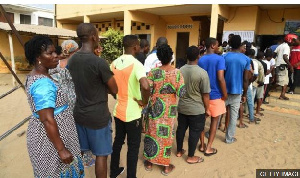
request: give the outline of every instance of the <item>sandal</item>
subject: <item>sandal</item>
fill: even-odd
[[[202,157],[198,157],[198,160],[195,162],[188,162],[187,160],[187,163],[192,164],[194,164],[204,162],[204,159]],[[204,152],[204,154],[205,154],[205,153]]]
[[[213,155],[217,153],[217,149],[213,148],[212,147],[213,151],[212,153],[204,153],[204,156],[209,156]]]
[[[280,96],[279,99],[282,100],[289,100],[289,98],[285,96],[284,97]]]
[[[177,152],[176,157],[182,157],[182,155],[187,151],[183,149],[181,151]]]
[[[161,173],[162,174],[165,176],[168,176],[175,168],[176,167],[172,164],[169,164],[170,170],[167,172],[164,171],[166,170],[162,170]]]

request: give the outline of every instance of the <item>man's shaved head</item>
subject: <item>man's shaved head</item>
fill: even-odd
[[[78,25],[76,32],[77,32],[77,36],[79,37],[82,42],[86,42],[87,41],[89,36],[93,35],[97,35],[97,30],[93,24],[91,23],[82,23]]]
[[[164,44],[168,44],[168,40],[164,37],[159,37],[156,43],[156,44],[157,49],[158,47]]]

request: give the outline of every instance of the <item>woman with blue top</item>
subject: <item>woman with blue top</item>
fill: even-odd
[[[30,118],[27,135],[27,146],[31,162],[33,167],[34,177],[84,177],[84,170],[81,158],[78,137],[73,116],[69,106],[68,105],[68,96],[62,91],[66,90],[60,85],[49,75],[49,69],[55,68],[58,64],[58,60],[52,40],[45,36],[36,36],[25,44],[25,55],[30,65],[34,65],[34,67],[27,77],[25,85],[29,104],[31,108],[33,116]]]

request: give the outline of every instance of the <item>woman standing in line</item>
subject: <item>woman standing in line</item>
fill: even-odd
[[[164,168],[161,173],[164,175],[167,175],[174,170],[175,166],[172,164],[170,164],[170,160],[171,150],[175,132],[173,131],[177,110],[177,103],[176,96],[183,97],[185,93],[185,87],[183,77],[179,70],[171,66],[171,61],[173,52],[169,45],[165,44],[158,47],[157,52],[157,57],[161,62],[163,66],[156,68],[152,69],[148,74],[148,79],[152,90],[151,92],[151,96],[148,107],[150,107],[149,114],[149,118],[146,122],[146,130],[144,144],[144,156],[145,160],[144,164],[146,171],[151,171],[153,164],[164,166]]]

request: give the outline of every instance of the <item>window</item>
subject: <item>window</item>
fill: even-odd
[[[9,12],[7,12],[8,18],[12,21],[10,22],[14,23],[14,14]],[[5,18],[4,15],[2,15],[1,11],[0,14],[0,22],[8,23],[7,22]]]
[[[29,15],[20,14],[20,24],[31,24],[31,16]]]
[[[48,26],[53,27],[53,19],[41,17],[38,17],[38,25]]]

